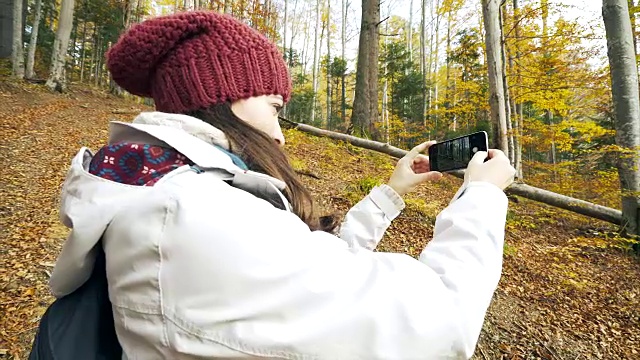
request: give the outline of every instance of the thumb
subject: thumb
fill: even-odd
[[[485,159],[487,158],[488,153],[484,151],[478,151],[472,158],[469,163],[469,167],[470,166],[473,164],[475,166],[483,164]]]
[[[433,181],[438,180],[443,177],[443,173],[436,171],[432,171],[428,172],[419,174],[416,174],[418,181],[418,183],[420,183],[428,181]]]

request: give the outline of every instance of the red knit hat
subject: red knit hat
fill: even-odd
[[[107,53],[107,65],[115,82],[130,93],[154,99],[157,111],[183,113],[227,101],[231,102],[255,96],[278,94],[288,101],[291,93],[291,84],[286,64],[276,45],[263,35],[231,16],[212,12],[199,11],[182,13],[150,19],[131,27]]]

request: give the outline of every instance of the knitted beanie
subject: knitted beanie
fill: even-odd
[[[136,95],[153,98],[158,111],[176,113],[182,113],[208,107],[215,104],[263,95],[281,95],[286,102],[290,99],[291,83],[286,64],[276,45],[260,33],[231,16],[214,12],[200,11],[182,13],[154,18],[132,26],[107,53],[107,65],[115,82],[127,91]]]

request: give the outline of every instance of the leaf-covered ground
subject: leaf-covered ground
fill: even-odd
[[[619,247],[614,226],[519,198],[510,203],[502,278],[490,308],[476,353],[475,359],[639,359],[640,353],[640,260]],[[40,316],[52,300],[47,288],[47,280],[67,232],[57,221],[57,199],[62,181],[72,156],[84,145],[96,151],[106,140],[109,120],[131,121],[134,111],[148,108],[85,87],[73,87],[67,95],[50,94],[35,86],[14,83],[0,79],[0,255],[0,359],[25,359]],[[395,163],[393,158],[326,139],[312,137],[289,129],[286,133],[292,163],[326,211],[343,213],[370,188],[388,177]],[[446,205],[460,183],[458,179],[447,177],[440,182],[422,187],[407,199],[407,209],[393,224],[377,250],[404,252],[416,257],[431,237],[435,217]]]

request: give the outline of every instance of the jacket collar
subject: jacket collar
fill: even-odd
[[[109,144],[125,141],[136,141],[155,145],[168,146],[177,150],[203,169],[222,169],[234,175],[246,173],[267,180],[281,190],[286,189],[286,184],[282,180],[240,168],[227,153],[230,147],[230,142],[224,133],[215,127],[199,119],[187,115],[158,112],[143,112],[135,118],[132,123],[128,123],[116,121],[111,122]]]

